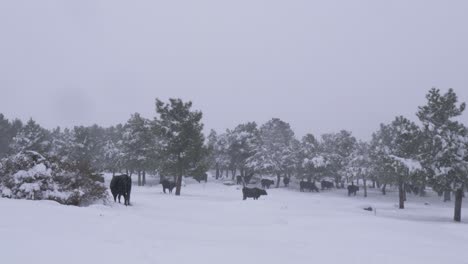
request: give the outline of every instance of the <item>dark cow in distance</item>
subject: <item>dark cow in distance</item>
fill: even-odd
[[[266,191],[262,189],[258,188],[249,188],[245,187],[242,189],[243,195],[243,200],[245,200],[248,198],[253,198],[254,200],[258,200],[260,196],[264,195],[268,195]]]
[[[208,176],[205,172],[203,175],[199,175],[194,177],[195,180],[199,183],[201,183],[203,180],[206,184],[208,180]]]
[[[300,192],[304,192],[305,190],[309,190],[309,192],[316,191],[314,192],[319,192],[319,190],[315,183],[316,182],[301,181],[300,184]]]
[[[286,188],[287,187],[288,187],[290,182],[290,178],[288,177],[284,177],[283,182]]]
[[[272,180],[266,179],[262,179],[261,182],[262,188],[264,188],[269,189],[271,185],[273,185],[276,183]]]
[[[162,180],[161,182],[163,189],[163,191],[165,194],[167,189],[169,192],[170,193],[172,193],[174,188],[176,187],[176,183],[174,182],[172,182],[166,179]]]
[[[321,182],[321,188],[322,190],[326,190],[334,188],[334,186],[333,182],[328,181],[324,180],[322,181]]]
[[[350,185],[346,188],[348,188],[348,196],[351,196],[353,194],[355,196],[356,196],[358,191],[359,191],[359,186],[357,186],[353,184],[354,185]]]
[[[124,198],[124,202],[126,206],[130,205],[130,198],[132,183],[131,177],[127,175],[121,175],[117,176],[113,176],[110,185],[111,192],[114,198],[114,201],[117,202],[117,196],[120,204],[120,199],[122,195]]]
[[[236,184],[238,185],[242,185],[243,183],[243,177],[241,176],[236,176]]]

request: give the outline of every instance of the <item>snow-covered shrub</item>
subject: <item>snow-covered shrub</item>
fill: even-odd
[[[53,200],[63,204],[72,205],[85,205],[97,200],[106,198],[106,189],[104,185],[102,176],[75,172],[69,169],[66,165],[59,162],[55,162],[47,159],[39,153],[31,151],[23,151],[16,155],[3,159],[0,165],[0,196],[17,199],[44,200]]]

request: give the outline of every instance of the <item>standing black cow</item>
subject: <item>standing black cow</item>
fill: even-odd
[[[271,185],[273,185],[276,183],[272,180],[266,179],[262,179],[261,182],[262,188],[264,188],[269,189]]]
[[[319,192],[319,190],[315,183],[316,182],[301,181],[300,184],[300,191],[303,192],[306,190],[309,190],[309,192],[316,191],[314,192]]]
[[[194,179],[199,183],[201,183],[201,181],[205,181],[203,182],[207,183],[208,177],[207,173],[202,174],[204,175],[195,176]]]
[[[334,188],[334,186],[333,182],[323,180],[321,183],[321,189],[323,190],[330,189]]]
[[[359,187],[353,184],[354,185],[350,185],[346,188],[348,188],[348,196],[352,196],[350,195],[354,194],[354,196],[356,196],[358,191],[359,191]]]
[[[117,202],[117,196],[120,204],[120,199],[122,195],[124,198],[124,202],[126,206],[130,205],[130,198],[132,183],[131,177],[127,175],[121,175],[117,176],[113,176],[110,185],[111,192],[114,198],[114,201]]]
[[[239,185],[243,184],[243,180],[242,176],[236,176],[236,181],[237,185]]]
[[[290,182],[290,178],[288,177],[284,177],[283,182],[286,188],[287,187],[288,187]]]
[[[243,200],[245,200],[248,198],[253,198],[254,200],[258,200],[260,196],[264,195],[268,195],[266,191],[262,189],[258,188],[249,188],[245,187],[242,189],[243,195]]]
[[[161,183],[163,188],[163,192],[166,193],[166,190],[169,190],[169,193],[172,193],[174,188],[176,187],[176,183],[174,182],[172,182],[166,179],[162,180]]]

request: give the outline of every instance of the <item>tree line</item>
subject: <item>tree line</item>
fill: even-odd
[[[155,115],[151,120],[134,113],[126,123],[104,128],[98,125],[48,130],[43,128],[32,119],[24,124],[18,119],[10,121],[0,114],[0,159],[7,160],[17,154],[26,151],[33,151],[53,160],[59,160],[61,165],[88,175],[104,171],[136,175],[139,185],[145,185],[147,173],[173,178],[177,185],[176,194],[180,195],[183,176],[203,178],[208,170],[212,169],[216,178],[242,176],[267,175],[276,177],[278,187],[282,178],[295,178],[312,182],[327,178],[333,180],[338,188],[350,183],[363,184],[366,197],[368,186],[380,188],[385,196],[388,186],[397,186],[399,191],[399,205],[402,210],[409,191],[423,196],[429,187],[444,196],[447,202],[455,192],[455,221],[461,221],[461,202],[468,182],[468,135],[466,126],[456,120],[465,111],[466,103],[459,103],[456,93],[451,89],[444,93],[434,88],[427,93],[425,105],[418,107],[416,115],[418,124],[403,116],[398,116],[390,123],[381,125],[369,141],[357,140],[350,131],[344,130],[319,136],[308,134],[298,140],[290,124],[275,117],[261,126],[254,122],[244,123],[220,133],[212,130],[206,138],[203,133],[202,112],[191,109],[193,103],[171,98],[167,103],[156,99]],[[0,168],[0,177],[5,179],[6,172]]]
[[[289,124],[279,119],[273,119],[260,126],[255,123],[241,124],[220,134],[212,130],[208,137],[208,146],[211,151],[210,162],[217,178],[230,176],[233,180],[238,173],[242,176],[250,176],[254,174],[273,175],[277,178],[276,183],[278,188],[282,177],[290,178],[295,177],[301,180],[318,181],[325,178],[333,180],[338,188],[344,188],[344,184],[362,183],[366,197],[368,186],[380,188],[385,196],[388,185],[398,186],[399,196],[399,208],[404,209],[407,192],[425,195],[426,189],[430,187],[449,201],[455,192],[455,221],[461,221],[461,204],[468,181],[468,137],[467,128],[456,119],[464,113],[466,103],[459,103],[456,93],[451,88],[444,94],[438,89],[433,88],[426,95],[427,103],[417,109],[418,124],[403,116],[397,116],[390,124],[382,124],[369,141],[358,140],[350,132],[345,130],[335,133],[329,133],[317,137],[312,134],[307,134],[301,139],[297,139]]]

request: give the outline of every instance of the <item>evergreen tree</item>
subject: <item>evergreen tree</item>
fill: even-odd
[[[17,119],[12,122],[5,118],[3,114],[0,114],[0,159],[7,156],[11,151],[11,147],[13,143],[13,140],[22,128],[22,123],[21,121]]]
[[[389,183],[396,183],[399,191],[399,205],[400,209],[404,209],[404,203],[406,200],[406,187],[422,168],[420,164],[417,160],[420,152],[420,142],[421,138],[419,129],[413,122],[401,116],[395,119],[391,124],[386,125],[382,124],[380,130],[373,135],[372,144],[373,153],[378,160],[382,165],[383,175],[392,178],[383,180]]]
[[[306,177],[310,181],[314,180],[315,181],[319,180],[325,176],[327,172],[328,163],[324,155],[322,155],[320,143],[313,134],[308,134],[303,137],[298,158],[300,162],[300,166],[298,166],[298,178]]]
[[[342,182],[344,177],[346,177],[346,169],[351,159],[353,153],[355,149],[357,142],[356,138],[348,131],[343,130],[338,133],[326,134],[322,135],[322,151],[323,155],[327,161],[328,165],[328,174],[334,176],[335,183],[338,188]]]
[[[255,152],[255,148],[257,144],[259,131],[255,122],[250,123],[242,124],[237,126],[234,130],[228,130],[226,134],[228,143],[227,150],[227,154],[229,157],[229,166],[231,170],[233,180],[236,175],[237,170],[239,170],[242,177],[245,176],[247,168],[247,162],[249,158],[253,156]]]
[[[24,151],[34,151],[44,155],[48,153],[51,147],[50,134],[47,130],[38,125],[34,120],[30,119],[23,128],[22,127],[18,133],[14,138],[12,144],[12,148],[14,153],[18,153]]]
[[[138,185],[141,186],[146,184],[146,172],[149,168],[150,160],[150,156],[152,152],[152,137],[150,124],[149,120],[142,117],[137,113],[134,113],[123,128],[123,153],[125,165],[131,174],[135,171],[138,175]]]
[[[370,157],[370,148],[369,143],[360,141],[357,144],[352,156],[351,160],[348,165],[348,169],[349,173],[353,176],[353,178],[357,180],[362,179],[364,188],[364,197],[367,197],[367,180],[369,179],[372,169],[372,161]]]
[[[196,176],[206,173],[208,166],[207,159],[208,151],[204,145],[203,124],[201,123],[202,117],[202,113],[198,111],[193,111],[191,102],[185,103],[180,99],[170,99],[168,104],[156,99],[156,110],[159,115],[155,120],[155,128],[157,132],[161,148],[160,169],[164,175],[172,175],[176,177],[176,196],[181,194],[182,176]]]
[[[467,146],[468,142],[467,130],[465,126],[454,119],[463,114],[466,107],[465,103],[458,104],[458,98],[455,92],[450,88],[446,94],[441,94],[440,90],[434,88],[429,91],[426,97],[427,101],[426,105],[420,107],[417,115],[423,126],[423,136],[424,140],[421,158],[423,165],[428,172],[430,182],[435,190],[448,192],[455,191],[455,206],[454,221],[461,221],[461,213],[463,193],[464,189],[468,182],[468,159]]]
[[[254,155],[248,159],[248,163],[251,168],[262,173],[267,173],[275,175],[277,178],[276,185],[279,186],[282,175],[286,176],[291,167],[294,162],[295,156],[297,153],[297,145],[295,141],[294,134],[289,124],[279,119],[275,118],[261,126],[259,133],[259,142],[256,147]]]

